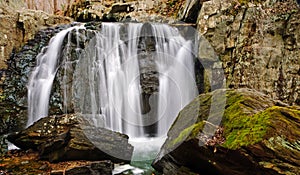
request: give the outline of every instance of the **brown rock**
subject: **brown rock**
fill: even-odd
[[[41,119],[28,128],[18,133],[9,135],[7,139],[20,148],[25,150],[29,149],[38,150],[41,158],[51,161],[84,160],[111,160],[115,162],[127,162],[131,160],[133,148],[128,142],[128,138],[126,135],[111,131],[104,128],[97,128],[91,125],[79,114],[74,114],[68,115],[46,117]]]
[[[255,1],[254,4],[243,1],[245,3],[239,3],[235,0],[227,0],[223,1],[217,0],[212,0],[203,3],[197,21],[199,34],[206,38],[212,46],[218,55],[224,69],[228,88],[243,88],[245,87],[258,90],[268,95],[273,98],[283,101],[289,104],[300,104],[300,78],[299,74],[300,66],[299,62],[300,48],[299,41],[300,35],[299,28],[300,26],[298,8],[293,0],[271,2],[273,3]]]

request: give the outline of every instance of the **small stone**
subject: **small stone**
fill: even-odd
[[[47,168],[48,166],[49,165],[45,164],[40,167],[38,168],[41,170],[43,170]]]
[[[62,170],[52,170],[50,173],[50,175],[64,175],[64,171]]]
[[[27,164],[30,162],[28,161],[22,161],[21,163],[22,165]]]

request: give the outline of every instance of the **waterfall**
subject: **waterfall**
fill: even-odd
[[[58,67],[58,60],[61,54],[61,50],[64,38],[68,33],[70,31],[79,27],[72,27],[58,33],[56,36],[51,39],[48,46],[42,49],[41,53],[39,53],[36,59],[37,63],[36,67],[32,72],[29,78],[28,89],[28,117],[27,126],[29,126],[34,122],[40,119],[40,118],[48,116],[49,102],[50,94],[52,86]]]
[[[176,117],[179,111],[197,95],[194,71],[193,43],[183,38],[177,28],[163,24],[119,23],[102,23],[100,31],[92,31],[93,37],[87,42],[83,51],[79,52],[73,74],[72,89],[70,93],[65,86],[62,87],[64,100],[65,112],[69,111],[66,106],[72,106],[67,104],[72,102],[75,112],[81,113],[96,126],[109,128],[115,131],[124,133],[134,138],[139,138],[149,136],[164,136]],[[28,86],[28,94],[29,114],[28,125],[48,115],[50,94],[56,72],[64,67],[58,65],[58,60],[62,59],[62,52],[64,38],[68,37],[66,45],[72,41],[68,33],[73,30],[78,30],[78,27],[73,27],[59,33],[51,39],[49,46],[40,53],[37,58],[37,65],[31,75]],[[69,58],[63,58],[65,66]],[[70,52],[66,48],[64,51]]]

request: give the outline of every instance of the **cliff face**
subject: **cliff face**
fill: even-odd
[[[205,2],[199,0],[195,0],[186,5],[185,11],[181,11],[181,18],[189,23],[192,18],[197,24],[197,29],[211,44],[222,62],[227,81],[227,87],[232,88],[240,88],[245,87],[255,89],[267,94],[273,98],[281,100],[290,104],[300,104],[300,64],[299,60],[300,50],[300,16],[300,12],[294,0],[283,1],[267,1],[259,3],[255,1],[251,3],[247,1],[227,0],[222,1],[218,0],[213,0]],[[196,19],[194,14],[200,13]]]
[[[73,4],[65,13],[78,21],[84,21],[96,20],[105,21],[119,21],[128,20],[164,22],[171,22],[181,20],[187,23],[193,23],[196,25],[200,35],[204,36],[215,51],[219,59],[222,63],[222,67],[224,71],[228,88],[248,88],[255,89],[266,94],[275,99],[278,99],[290,104],[300,104],[300,76],[299,50],[300,44],[299,32],[300,24],[299,20],[300,13],[295,0],[281,1],[277,0],[273,1],[265,1],[227,0],[223,1],[219,0],[195,0],[183,1],[179,0],[143,1],[113,1],[96,1],[80,0]],[[205,79],[209,79],[211,72],[206,71]],[[211,90],[208,84],[206,87],[206,93]],[[201,60],[202,55],[199,55]]]
[[[72,19],[60,16],[50,15],[42,11],[35,11],[26,9],[24,4],[16,4],[14,0],[6,2],[0,1],[0,36],[1,34],[0,43],[0,91],[2,88],[2,83],[4,79],[5,69],[7,69],[7,66],[6,62],[9,58],[13,50],[18,51],[21,46],[25,44],[28,40],[33,39],[35,33],[41,29],[58,24],[67,23],[71,23]]]
[[[66,15],[71,17],[78,21],[108,21],[113,22],[118,21],[135,20],[141,22],[147,22],[151,21],[156,22],[164,22],[175,21],[177,12],[184,2],[184,0],[155,0],[157,1],[149,0],[113,0],[108,0],[104,1],[100,0],[92,0],[94,1],[86,0],[78,0],[69,7],[65,12]]]
[[[67,9],[71,4],[75,2],[75,0],[52,0],[48,1],[40,0],[24,0],[25,2],[25,6],[29,9],[37,10],[41,10],[45,12],[50,14],[59,13],[59,11],[63,11]]]

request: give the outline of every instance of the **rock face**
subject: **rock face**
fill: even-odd
[[[300,134],[299,130],[300,124],[300,107],[289,107],[282,103],[272,100],[266,96],[255,91],[244,89],[238,90],[218,90],[211,93],[201,95],[184,108],[179,114],[176,120],[168,133],[168,137],[155,161],[153,163],[154,168],[166,174],[176,174],[188,168],[193,172],[200,174],[209,174],[232,175],[237,174],[241,175],[255,174],[273,175],[278,174],[297,174],[300,170],[300,155],[299,140]],[[225,107],[224,111],[220,107],[221,106]]]
[[[0,95],[0,105],[1,103],[0,112],[0,134],[5,134],[10,132],[19,131],[25,127],[27,120],[27,88],[26,88],[31,71],[36,64],[36,57],[43,47],[47,45],[52,36],[58,32],[70,26],[71,25],[61,25],[63,26],[51,27],[47,28],[37,32],[34,39],[28,41],[26,45],[23,46],[19,52],[12,52],[10,59],[6,61],[7,66],[8,64],[8,69],[4,71],[6,75],[6,79],[3,83],[4,91]]]
[[[128,138],[126,135],[118,133],[102,128],[97,128],[91,125],[79,114],[69,114],[71,115],[54,116],[43,118],[25,130],[18,133],[9,135],[7,139],[20,148],[25,150],[29,149],[38,150],[41,158],[52,162],[72,160],[111,160],[114,162],[128,162],[131,158],[133,147],[128,142]]]
[[[299,10],[294,0],[282,1],[269,1],[261,2],[236,0],[213,0],[205,2],[199,1],[193,1],[184,9],[180,15],[185,22],[191,21],[189,17],[196,17],[192,14],[197,14],[198,11],[194,4],[202,4],[197,20],[197,29],[209,42],[213,46],[223,65],[227,81],[227,87],[232,88],[248,88],[255,89],[264,93],[271,97],[285,102],[289,104],[300,104],[300,65],[299,61],[300,49],[300,35],[299,31],[300,25],[299,19],[300,15]]]
[[[138,1],[134,0],[121,1],[113,0],[104,1],[98,0],[91,1],[87,0],[78,0],[70,6],[70,8],[65,12],[67,16],[73,17],[76,21],[108,21],[112,22],[121,21],[126,21],[130,20],[134,21],[136,20],[140,22],[150,22],[148,21],[163,22],[174,21],[176,17],[178,11],[181,6],[184,2],[184,0],[160,0],[156,1],[146,0],[142,0]]]
[[[25,4],[27,8],[35,10],[41,10],[47,13],[52,14],[59,13],[59,11],[63,11],[67,9],[71,4],[75,2],[75,0],[52,0],[48,1],[38,0],[25,0]],[[12,1],[14,0],[9,0]]]
[[[70,18],[65,17],[46,14],[45,12],[39,11],[33,11],[24,9],[20,6],[17,6],[16,4],[9,1],[0,1],[0,35],[2,36],[0,39],[0,92],[1,92],[5,75],[5,70],[7,69],[6,60],[8,60],[12,51],[15,50],[19,50],[21,46],[27,42],[28,40],[33,39],[36,33],[43,28],[44,28],[58,24],[62,24],[69,23],[72,21]]]

